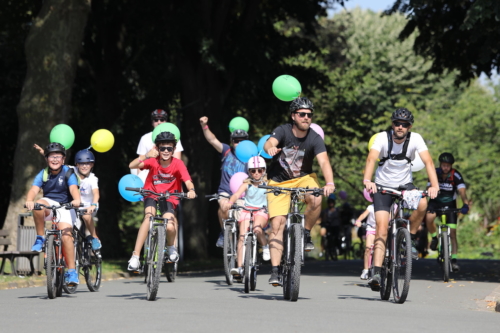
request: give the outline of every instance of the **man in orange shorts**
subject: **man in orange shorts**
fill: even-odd
[[[326,197],[334,191],[333,173],[323,140],[320,135],[310,128],[313,114],[313,105],[311,101],[303,96],[293,100],[289,108],[292,122],[280,126],[275,129],[263,148],[269,155],[273,156],[268,175],[269,181],[268,185],[273,186],[293,188],[299,187],[320,188],[316,174],[312,172],[313,159],[317,159],[323,174],[326,184],[323,191]],[[283,250],[283,234],[290,203],[290,196],[286,194],[275,196],[270,192],[267,198],[272,231],[270,235],[270,246],[272,270],[269,283],[275,285],[281,284],[281,278],[278,270]],[[318,219],[321,211],[321,197],[306,195],[305,200],[307,206],[305,213],[305,234],[304,247],[307,252],[313,250],[314,246],[311,240],[310,231]]]

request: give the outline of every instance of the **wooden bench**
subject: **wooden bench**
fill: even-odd
[[[7,230],[0,230],[0,246],[4,246],[3,252],[0,251],[0,257],[2,260],[0,267],[0,275],[4,275],[4,268],[6,260],[9,260],[11,265],[11,274],[19,276],[17,269],[16,271],[15,260],[16,258],[23,257],[28,259],[30,263],[30,275],[35,274],[35,269],[34,262],[35,258],[39,256],[41,253],[30,251],[7,251],[9,245],[13,244],[12,243]]]

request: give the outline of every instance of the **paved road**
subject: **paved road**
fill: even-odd
[[[81,285],[79,292],[52,300],[47,299],[45,287],[0,291],[0,332],[128,332],[132,331],[209,332],[320,332],[326,331],[345,332],[499,332],[500,314],[486,309],[485,298],[499,288],[500,261],[461,261],[464,273],[456,275],[455,283],[446,284],[438,280],[438,268],[433,260],[421,260],[416,262],[408,300],[402,306],[391,301],[380,301],[378,293],[372,292],[359,278],[361,261],[317,262],[307,262],[303,272],[299,301],[294,303],[282,300],[282,289],[267,285],[269,266],[264,266],[256,291],[249,294],[244,294],[242,284],[227,286],[220,271],[179,276],[175,283],[168,283],[163,277],[157,302],[145,301],[145,286],[139,278],[104,282],[99,293],[89,293],[85,285]]]

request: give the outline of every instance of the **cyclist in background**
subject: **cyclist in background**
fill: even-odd
[[[307,97],[299,97],[292,101],[289,108],[291,123],[282,125],[274,129],[272,134],[265,144],[264,149],[273,158],[269,170],[269,186],[274,186],[291,188],[300,187],[319,188],[320,186],[316,175],[312,169],[314,158],[317,159],[325,180],[324,195],[327,196],[334,192],[335,188],[332,170],[324,142],[320,135],[310,128],[313,115],[313,104]],[[275,197],[273,193],[268,193],[269,214],[271,219],[271,227],[270,244],[272,271],[269,283],[275,285],[281,284],[281,277],[278,269],[280,264],[283,250],[283,233],[291,199],[290,195],[284,194]],[[322,198],[306,195],[304,250],[308,252],[314,249],[310,234],[310,231],[320,216]]]
[[[356,221],[356,225],[358,228],[361,227],[362,220],[367,219],[366,224],[366,239],[364,259],[364,267],[362,273],[360,277],[363,280],[367,280],[369,272],[370,262],[369,263],[370,257],[371,247],[373,246],[375,238],[376,225],[374,209],[374,204],[368,206],[364,212],[358,217]]]
[[[438,242],[436,226],[434,222],[436,215],[435,209],[446,207],[453,209],[457,209],[456,200],[456,194],[458,191],[463,203],[461,210],[461,214],[467,214],[471,203],[466,194],[466,187],[462,174],[452,167],[455,160],[451,153],[442,153],[439,157],[440,167],[435,169],[438,177],[440,192],[436,198],[429,201],[428,208],[428,212],[425,219],[428,230],[432,237],[430,249],[436,252]],[[451,254],[452,262],[452,268],[454,272],[458,272],[459,268],[457,261],[458,244],[457,241],[457,214],[450,212],[446,214],[446,224],[451,229],[450,236],[452,248]]]
[[[323,253],[328,249],[325,249],[325,243],[329,232],[331,236],[329,240],[333,241],[333,244],[327,243],[330,248],[334,248],[336,254],[339,247],[339,238],[341,225],[341,221],[338,209],[335,207],[336,203],[336,195],[333,193],[328,196],[327,203],[327,208],[321,211],[321,227],[320,231],[321,239],[321,253]],[[334,260],[337,260],[336,255]]]
[[[35,206],[34,200],[41,188],[43,192],[43,197],[35,202],[49,206],[60,206],[61,203],[70,203],[75,207],[80,207],[80,193],[78,187],[78,180],[73,170],[64,164],[66,153],[64,146],[58,143],[50,143],[44,151],[47,163],[47,167],[39,172],[34,179],[32,186],[28,192],[25,205],[28,210],[32,211]],[[72,236],[73,224],[76,220],[76,212],[72,209],[68,210],[60,207],[57,211],[57,228],[62,231],[63,251],[68,269],[65,275],[65,281],[70,287],[79,284],[78,274],[75,268],[75,262],[73,238]],[[35,243],[31,250],[35,252],[41,252],[45,241],[45,221],[52,221],[52,210],[42,207],[41,210],[34,210],[33,214],[37,235]]]
[[[247,168],[249,176],[235,193],[230,198],[225,204],[224,211],[228,211],[236,200],[246,193],[244,200],[244,206],[253,209],[267,207],[266,189],[257,188],[260,185],[267,185],[266,168],[266,164],[263,158],[259,156],[255,156],[250,158],[247,164]],[[237,247],[237,261],[238,267],[231,269],[231,275],[242,276],[243,272],[243,250],[245,233],[248,231],[251,213],[243,209],[240,213],[239,224],[240,222],[239,230],[240,234]],[[269,246],[265,235],[262,229],[267,225],[268,219],[268,214],[266,210],[254,212],[254,218],[253,231],[262,247],[263,253],[263,260],[268,261],[270,258]]]
[[[239,129],[232,132],[230,136],[231,145],[220,142],[210,130],[208,126],[208,117],[200,117],[200,123],[206,140],[220,153],[221,163],[221,178],[218,190],[218,193],[229,197],[233,194],[229,186],[231,177],[238,172],[246,172],[246,164],[238,159],[235,154],[235,150],[237,146],[241,141],[248,140],[248,132]],[[224,243],[223,220],[228,219],[228,212],[223,209],[229,199],[222,197],[218,200],[219,206],[218,214],[221,231],[215,246],[222,248]],[[237,205],[243,205],[243,200],[238,200]],[[234,218],[239,219],[239,215],[237,213]]]
[[[148,169],[149,171],[144,187],[144,189],[159,193],[167,191],[170,192],[182,192],[182,181],[188,189],[188,198],[193,200],[196,196],[194,185],[183,161],[173,157],[173,155],[177,141],[173,133],[167,132],[160,132],[155,139],[155,145],[146,155],[141,155],[129,164],[129,169]],[[149,231],[149,220],[156,215],[157,207],[157,199],[155,195],[149,195],[144,198],[144,218],[138,233],[134,250],[128,266],[128,270],[132,271],[136,271],[140,268],[139,255]],[[173,262],[177,262],[179,258],[175,244],[175,240],[177,232],[177,221],[174,215],[179,199],[175,197],[170,197],[166,202],[160,201],[159,208],[162,217],[168,219],[167,230],[167,247],[169,260]]]

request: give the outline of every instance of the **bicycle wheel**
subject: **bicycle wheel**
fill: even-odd
[[[443,276],[444,282],[448,282],[449,281],[450,271],[450,265],[449,240],[447,230],[443,230],[440,235],[441,239],[441,248],[440,250],[441,264],[443,271]]]
[[[297,301],[299,293],[300,283],[300,278],[302,261],[303,243],[303,232],[301,224],[293,224],[291,227],[291,246],[290,250],[291,256],[291,263],[289,272],[290,296],[290,300],[293,302]]]
[[[175,282],[178,266],[178,262],[172,263],[168,262],[170,263],[165,263],[165,274],[168,282]]]
[[[249,235],[247,238],[245,246],[244,267],[244,289],[245,293],[249,293],[250,289],[250,284],[252,263],[251,262],[253,245],[252,247],[253,236]]]
[[[56,272],[56,296],[59,297],[62,295],[63,291],[64,280],[64,276],[66,264],[63,258],[57,259],[59,258],[58,249],[56,245],[56,261],[57,265]]]
[[[394,254],[395,260],[395,264],[393,268],[393,297],[395,302],[401,304],[405,302],[409,290],[411,277],[412,267],[411,244],[411,237],[409,231],[404,228],[399,228],[396,235],[396,250]]]
[[[48,298],[52,299],[56,298],[57,282],[57,267],[56,248],[54,243],[55,235],[50,235],[47,240],[46,247],[46,268],[47,286]]]
[[[392,281],[391,266],[392,266],[388,257],[385,257],[381,269],[381,274],[380,295],[382,300],[387,300],[390,298]],[[386,243],[389,244],[389,242]]]
[[[147,300],[156,300],[156,296],[159,288],[160,276],[162,271],[162,267],[164,258],[165,242],[165,228],[162,226],[155,228],[153,235],[151,239],[149,255],[148,261],[147,263],[148,267],[148,271],[147,292]]]
[[[75,268],[76,271],[79,276],[80,274],[80,270],[79,263],[82,263],[82,259],[81,248],[77,247],[75,247],[75,259],[76,257],[75,264],[77,265]],[[69,286],[65,283],[63,283],[63,289],[66,293],[70,294],[74,294],[76,291],[79,285]]]
[[[250,289],[251,291],[255,291],[256,290],[257,280],[257,270],[256,266],[254,266],[251,268],[250,283]]]
[[[224,263],[224,270],[226,281],[228,285],[233,285],[233,275],[231,275],[231,269],[235,268],[236,264],[235,261],[236,257],[235,244],[234,244],[232,228],[231,226],[226,226],[224,233],[223,257]]]
[[[92,292],[98,291],[100,287],[102,275],[102,260],[101,255],[99,250],[94,251],[89,244],[88,255],[90,256],[87,260],[87,264],[83,267],[84,275],[88,289]]]

